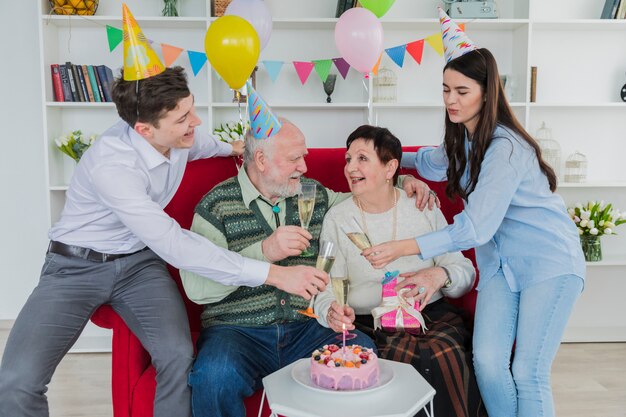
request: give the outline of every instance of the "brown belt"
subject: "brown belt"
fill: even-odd
[[[102,263],[129,256],[149,249],[147,246],[144,248],[136,252],[120,254],[111,254],[103,253],[87,248],[72,245],[68,245],[57,241],[50,241],[49,247],[47,252],[69,257],[74,257],[96,262]]]

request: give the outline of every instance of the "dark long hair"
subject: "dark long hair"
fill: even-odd
[[[386,164],[395,158],[398,162],[398,167],[393,177],[393,185],[396,185],[400,170],[400,164],[402,157],[402,146],[400,140],[395,136],[386,128],[368,125],[362,125],[352,132],[347,139],[346,144],[346,149],[348,149],[353,141],[361,138],[367,142],[373,141],[374,149],[380,161],[384,164]]]
[[[447,171],[447,181],[446,194],[450,197],[457,195],[465,199],[475,190],[484,156],[493,139],[493,135],[497,123],[511,130],[522,138],[535,150],[541,171],[546,175],[552,193],[556,190],[557,178],[553,169],[542,159],[541,150],[538,144],[525,130],[516,118],[504,94],[496,62],[489,50],[482,48],[468,53],[450,61],[444,68],[444,72],[449,69],[456,71],[474,80],[481,86],[485,99],[483,106],[479,113],[479,117],[476,129],[472,136],[472,150],[469,154],[468,162],[465,153],[465,126],[461,123],[452,123],[446,110],[444,144],[449,163]],[[460,181],[468,163],[469,165],[469,181],[465,188],[461,186]]]

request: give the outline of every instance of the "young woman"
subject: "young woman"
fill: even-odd
[[[363,255],[378,269],[399,257],[416,254],[423,260],[449,252],[475,248],[480,275],[474,334],[474,365],[481,393],[490,415],[501,417],[518,416],[529,417],[554,416],[550,381],[550,370],[571,310],[583,287],[585,265],[575,224],[569,219],[563,200],[555,193],[557,179],[554,172],[542,159],[540,148],[515,118],[502,90],[495,58],[487,49],[475,49],[449,61],[443,72],[443,94],[446,110],[444,144],[437,148],[420,149],[417,154],[403,160],[403,164],[414,165],[423,177],[436,181],[448,180],[446,194],[461,196],[465,201],[465,208],[448,227],[410,239],[384,243],[364,251]],[[515,341],[515,355],[511,366],[511,353]]]
[[[330,285],[316,299],[315,310],[319,313],[319,323],[341,333],[344,321],[352,330],[353,320],[357,328],[375,340],[381,358],[410,363],[422,374],[437,391],[434,407],[438,416],[453,417],[479,417],[485,415],[471,363],[471,335],[457,309],[445,301],[444,297],[459,297],[471,290],[475,277],[474,266],[460,252],[446,253],[427,260],[421,260],[414,256],[403,257],[392,263],[391,269],[402,272],[401,278],[419,288],[428,288],[430,296],[421,311],[427,330],[417,329],[405,330],[375,329],[372,313],[379,317],[382,312],[371,311],[382,304],[382,272],[373,268],[360,254],[360,250],[344,232],[354,217],[373,243],[409,238],[416,235],[442,229],[448,225],[440,209],[419,211],[413,200],[394,186],[397,179],[402,152],[400,141],[385,128],[364,125],[356,129],[348,138],[344,174],[350,185],[352,197],[329,210],[324,219],[321,238],[336,242],[338,250],[331,276],[345,277],[349,280],[348,305],[344,310],[336,301]]]

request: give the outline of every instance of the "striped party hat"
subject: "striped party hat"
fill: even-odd
[[[459,27],[445,12],[441,7],[438,7],[444,51],[446,62],[448,62],[465,54],[479,48]]]
[[[282,125],[276,116],[272,112],[270,108],[258,94],[249,81],[247,83],[248,111],[252,133],[255,139],[263,139],[268,138],[278,133]]]

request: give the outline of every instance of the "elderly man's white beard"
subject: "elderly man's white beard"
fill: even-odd
[[[280,198],[286,198],[294,196],[301,192],[301,184],[299,180],[297,184],[291,185],[287,182],[288,183],[276,184],[273,180],[269,180],[266,186],[267,191],[273,196]],[[290,175],[289,179],[300,178],[302,174],[295,172]]]

